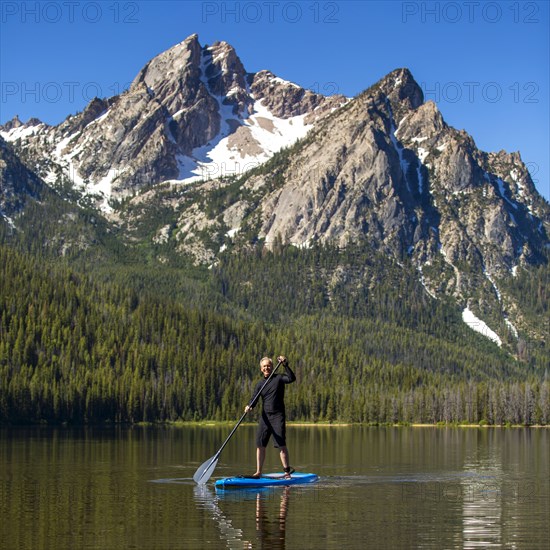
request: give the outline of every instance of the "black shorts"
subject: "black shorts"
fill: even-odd
[[[286,447],[286,430],[285,413],[270,413],[262,412],[256,435],[256,443],[257,447],[266,447],[272,434],[273,435],[274,441],[274,446],[278,448],[282,447]]]

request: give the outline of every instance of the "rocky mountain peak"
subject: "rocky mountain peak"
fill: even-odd
[[[192,66],[197,70],[200,64],[201,48],[198,39],[198,35],[195,34],[158,55],[146,64],[138,74],[132,83],[131,88],[139,83],[144,82],[149,88],[157,93],[161,93],[160,87],[168,81],[180,80]]]
[[[18,115],[15,115],[12,119],[8,121],[3,125],[0,126],[1,130],[7,132],[8,132],[13,129],[16,128],[23,126],[23,124]]]
[[[6,133],[16,129],[31,129],[38,126],[46,126],[41,120],[35,117],[31,117],[25,124],[20,119],[18,115],[15,115],[11,120],[7,121],[4,125],[0,125],[0,131]]]
[[[346,103],[346,98],[340,94],[326,97],[303,88],[291,82],[281,79],[269,71],[264,70],[249,76],[250,84],[250,90],[256,99],[276,116],[285,119],[297,116],[306,115],[306,123],[310,123],[320,119],[330,112]]]
[[[29,119],[25,125],[25,126],[29,127],[34,126],[38,126],[44,124],[39,118],[35,117],[34,117],[29,118]]]
[[[391,105],[396,126],[400,124],[402,118],[412,110],[415,110],[423,104],[424,98],[422,90],[414,78],[411,72],[406,68],[400,68],[393,71],[379,81],[376,87],[383,96]]]
[[[83,112],[73,116],[69,116],[63,123],[59,125],[60,133],[66,136],[74,135],[81,131],[94,121],[107,112],[110,106],[116,102],[118,98],[112,98],[108,100],[94,97],[86,107]]]
[[[206,46],[203,50],[203,76],[207,84],[209,92],[220,100],[222,104],[233,106],[232,115],[247,117],[252,111],[253,100],[247,92],[246,71],[234,48],[224,41],[214,43],[211,47]]]
[[[43,160],[40,164],[41,176],[52,182],[60,172],[73,179],[74,185],[86,193],[97,196],[104,210],[109,210],[108,200],[166,180],[186,181],[241,171],[243,166],[252,167],[266,160],[277,151],[304,136],[315,121],[346,101],[341,97],[327,98],[275,77],[272,73],[248,74],[233,47],[225,42],[217,42],[210,46],[200,46],[198,36],[194,34],[149,61],[140,71],[127,91],[116,97],[105,99],[94,98],[83,112],[70,117],[59,126],[26,135],[19,147],[38,151]],[[15,134],[5,130],[4,137],[10,141]],[[48,139],[40,139],[45,132]]]

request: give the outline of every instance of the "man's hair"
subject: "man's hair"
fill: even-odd
[[[264,362],[269,362],[272,366],[273,364],[273,362],[271,358],[267,357],[263,357],[260,362],[260,366],[262,366]]]

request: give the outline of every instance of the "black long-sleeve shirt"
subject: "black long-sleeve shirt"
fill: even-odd
[[[259,381],[256,385],[253,393],[253,397],[251,403],[251,409],[255,406],[261,394],[263,405],[263,410],[267,413],[285,413],[284,400],[285,385],[293,382],[297,379],[294,373],[287,364],[284,364],[285,374],[274,374],[262,391],[262,388],[266,380],[265,378]]]

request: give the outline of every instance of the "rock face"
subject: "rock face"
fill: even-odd
[[[518,153],[487,154],[479,151],[471,137],[446,125],[435,104],[422,102],[422,93],[407,70],[399,70],[392,73],[316,130],[314,136],[290,165],[284,176],[285,184],[267,196],[262,205],[260,236],[271,243],[277,235],[301,247],[316,240],[334,242],[341,246],[366,238],[397,259],[408,256],[417,267],[427,290],[433,295],[443,292],[454,296],[465,306],[473,300],[475,289],[484,283],[497,308],[503,296],[495,282],[496,278],[514,273],[518,266],[544,262],[550,228],[550,211],[547,204],[535,190],[529,174]]]
[[[249,77],[251,92],[256,99],[261,101],[274,116],[284,119],[302,115],[309,115],[308,120],[314,121],[322,115],[323,111],[327,111],[341,105],[341,98],[330,100],[323,96],[312,92],[278,78],[270,72],[263,70]]]
[[[488,269],[510,269],[520,261],[537,256],[547,236],[545,228],[549,221],[547,204],[537,193],[519,154],[489,154],[479,151],[471,137],[446,125],[434,102],[422,103],[422,92],[405,68],[394,72],[317,128],[285,173],[285,185],[272,192],[264,201],[260,234],[269,242],[278,234],[298,246],[314,240],[333,241],[342,246],[367,234],[397,257],[407,253],[423,263],[436,253],[443,253],[449,261],[475,261],[479,251],[491,244],[496,245],[492,254],[484,253]],[[541,223],[532,223],[537,215]],[[458,237],[462,245],[453,242]]]
[[[10,145],[0,137],[0,216],[11,221],[12,216],[16,215],[25,205],[26,201],[30,198],[38,198],[45,186],[38,176],[31,171],[27,167],[17,156]]]
[[[199,43],[196,34],[157,56],[144,66],[125,93],[109,99],[94,99],[81,114],[69,117],[57,127],[42,127],[41,131],[23,136],[15,131],[22,123],[17,119],[2,128],[2,135],[9,141],[18,140],[20,150],[32,149],[48,160],[41,164],[41,177],[53,184],[61,171],[83,190],[102,195],[104,199],[121,196],[146,186],[168,180],[198,179],[215,174],[220,171],[209,167],[220,156],[212,158],[209,154],[213,148],[224,149],[227,172],[240,170],[230,163],[232,153],[237,160],[245,157],[262,162],[282,146],[291,144],[299,135],[280,135],[280,146],[266,147],[270,134],[278,131],[273,120],[295,120],[304,135],[309,127],[296,117],[309,115],[309,123],[346,101],[343,97],[326,98],[279,79],[267,71],[254,74],[247,74],[234,49],[224,41],[203,48]],[[250,117],[258,110],[262,111],[265,139],[252,135],[262,122]],[[249,142],[248,155],[239,155],[239,145]],[[265,127],[270,122],[272,129]]]
[[[528,172],[518,153],[483,153],[477,149],[471,137],[446,125],[435,103],[422,103],[422,92],[407,69],[393,72],[316,128],[283,174],[284,184],[266,196],[262,203],[260,237],[271,243],[277,235],[299,247],[314,241],[330,241],[342,246],[366,237],[396,258],[411,256],[420,267],[435,257],[443,257],[450,267],[461,261],[496,273],[509,271],[522,262],[542,261],[542,251],[547,244],[550,219],[548,205],[536,192]],[[246,182],[251,188],[262,184],[262,175]]]

